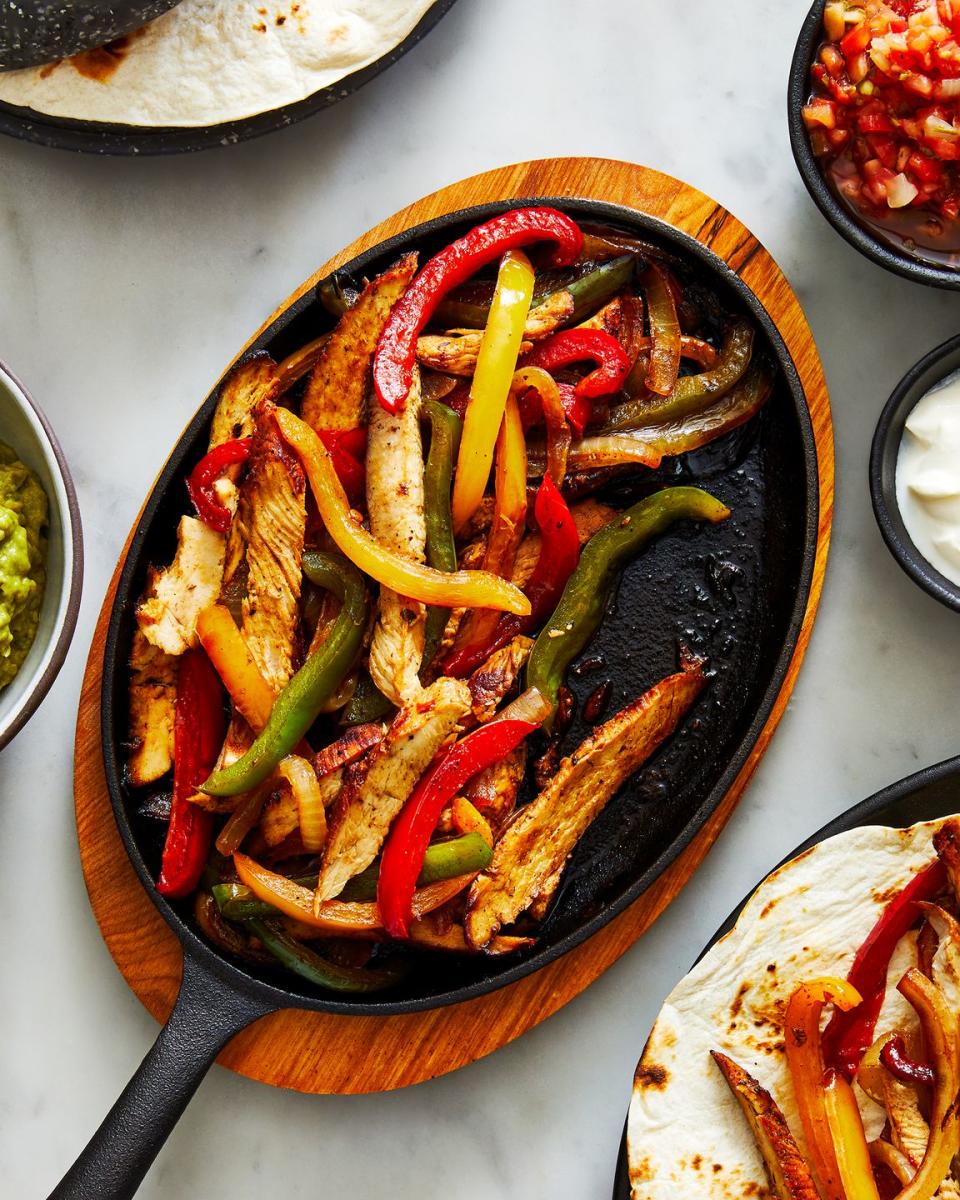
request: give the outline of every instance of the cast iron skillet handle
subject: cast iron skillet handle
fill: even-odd
[[[180,991],[171,1016],[137,1071],[76,1162],[49,1196],[49,1200],[127,1200],[134,1196],[145,1175],[221,1049],[238,1032],[258,1018],[274,1010],[276,1006],[233,987],[186,954]]]

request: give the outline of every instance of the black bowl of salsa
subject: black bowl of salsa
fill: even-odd
[[[864,122],[878,127],[866,135],[855,129],[848,145],[828,146],[831,129],[814,123],[812,132],[803,113],[811,102],[828,101],[822,112],[829,123],[833,108],[839,129],[865,108],[863,82],[872,87],[873,62],[864,49],[844,59],[832,92],[813,76],[824,47],[832,44],[824,25],[825,9],[836,8],[837,0],[815,0],[801,28],[791,66],[788,93],[788,113],[791,144],[797,167],[810,195],[828,221],[855,248],[882,267],[920,283],[960,291],[960,217],[951,217],[952,198],[944,198],[942,186],[930,203],[920,194],[898,209],[872,202],[865,193],[853,199],[844,192],[883,186],[910,190],[938,171],[937,158],[925,137],[919,143],[901,134],[901,121],[910,93],[897,86],[895,93],[903,102],[898,109],[889,103],[893,91],[882,87],[867,95],[870,110]],[[903,75],[915,86],[934,86],[928,104],[915,92],[911,120],[920,113],[919,121],[940,120],[930,113],[942,102],[936,92],[942,82],[911,72]],[[835,103],[860,70],[850,70],[851,61],[869,72],[857,85],[852,104]],[[906,14],[925,0],[892,0],[891,7]],[[888,165],[878,158],[869,160],[874,176],[864,172],[864,150],[873,155],[875,146],[882,152]],[[960,160],[941,163],[950,177],[960,177]],[[960,154],[960,126],[955,140],[952,135],[941,144],[949,154],[954,140]],[[893,131],[886,129],[885,108],[895,118]],[[862,6],[846,1],[842,6],[852,15]],[[941,103],[950,109],[959,102],[951,98]],[[960,42],[960,18],[956,36]],[[846,33],[855,28],[850,21]]]

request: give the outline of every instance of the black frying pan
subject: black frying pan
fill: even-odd
[[[91,48],[101,46],[141,26],[174,7],[178,0],[31,0],[23,5],[10,3],[0,6],[0,70],[14,69],[43,64]]]
[[[0,133],[49,147],[102,155],[167,155],[191,152],[238,143],[290,126],[347,97],[399,60],[433,28],[454,4],[456,0],[436,0],[406,38],[375,62],[302,100],[249,117],[205,127],[149,127],[70,119],[52,116],[12,104],[0,103]]]
[[[615,607],[587,653],[606,658],[605,676],[614,682],[611,712],[675,669],[678,642],[708,655],[714,673],[710,685],[673,740],[616,796],[580,842],[534,951],[507,959],[423,955],[406,983],[381,998],[335,997],[266,968],[240,967],[200,938],[188,903],[165,901],[154,889],[163,829],[137,813],[143,798],[124,783],[128,659],[135,607],[150,563],[170,561],[179,517],[187,508],[184,477],[204,452],[216,394],[209,396],[173,452],[143,511],[121,575],[105,648],[102,702],[102,732],[107,783],[123,844],[149,895],[184,948],[184,980],[173,1015],[131,1083],[53,1197],[130,1197],[219,1050],[238,1031],[260,1016],[284,1006],[339,1014],[394,1015],[456,1004],[505,986],[545,966],[583,942],[639,896],[687,845],[721,801],[750,754],[784,680],[807,604],[817,535],[818,487],[815,446],[803,392],[788,351],[763,307],[737,275],[703,245],[653,217],[596,202],[541,198],[531,202],[555,204],[579,220],[612,223],[666,246],[682,260],[678,271],[692,287],[705,282],[732,311],[748,312],[759,329],[759,342],[780,366],[774,394],[760,417],[711,446],[620,486],[608,499],[624,503],[669,481],[699,480],[733,508],[731,520],[711,528],[680,527],[654,545],[626,571]],[[477,223],[520,202],[481,206],[421,225],[359,256],[339,272],[357,281],[380,271],[413,246],[429,254]],[[333,324],[312,289],[274,321],[250,349],[283,357]],[[600,682],[592,675],[572,683],[580,701]],[[578,720],[567,737],[573,747],[588,731]]]
[[[854,806],[827,824],[795,849],[780,865],[791,860],[814,845],[836,834],[869,825],[883,825],[895,828],[903,828],[919,822],[939,819],[960,811],[960,755],[924,769],[893,784]],[[631,1200],[625,1126],[618,1159],[612,1200]],[[697,962],[724,936],[732,929],[753,892],[751,891],[717,931],[698,957]]]

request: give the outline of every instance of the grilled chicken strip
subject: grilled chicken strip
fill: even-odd
[[[472,718],[478,723],[484,723],[493,717],[502,700],[514,685],[528,658],[533,645],[533,639],[519,634],[500,650],[494,652],[467,680],[472,700]]]
[[[223,383],[212,421],[209,445],[210,450],[229,440],[248,437],[253,433],[254,423],[253,411],[257,404],[271,393],[276,375],[277,365],[269,355],[263,353],[244,361],[234,368]]]
[[[139,628],[134,631],[129,665],[131,670],[129,689],[129,739],[131,747],[127,764],[128,780],[135,786],[143,786],[161,779],[173,766],[177,660],[152,645]]]
[[[483,334],[480,330],[458,330],[454,329],[441,336],[423,335],[417,341],[417,358],[422,365],[446,374],[470,377],[474,374]],[[528,315],[520,350],[521,354],[529,351],[536,340],[541,340],[553,332],[573,315],[574,301],[569,292],[558,292],[531,310]]]
[[[496,837],[513,813],[519,788],[525,773],[527,754],[526,746],[522,742],[517,748],[473,777],[464,788],[464,795],[488,822]]]
[[[242,633],[264,678],[278,692],[292,675],[294,644],[302,579],[302,560],[306,522],[305,479],[299,460],[292,454],[276,428],[272,405],[264,401],[255,412],[255,430],[235,523],[241,527],[246,542],[247,592],[242,608]]]
[[[194,517],[183,516],[178,527],[178,546],[173,562],[164,570],[151,569],[145,594],[136,614],[137,624],[149,643],[172,656],[178,656],[196,643],[196,619],[201,610],[218,600],[223,572],[225,543],[223,535],[212,530]]]
[[[718,1051],[711,1051],[712,1056],[745,1115],[762,1156],[774,1192],[778,1200],[818,1200],[819,1195],[810,1169],[801,1153],[781,1111],[768,1091],[731,1059]]]
[[[402,412],[390,415],[378,403],[371,407],[368,435],[366,492],[371,531],[380,543],[410,559],[423,562],[427,526],[424,513],[424,466],[419,421],[421,395],[419,370],[415,369],[412,388]],[[369,672],[375,684],[391,702],[399,707],[412,702],[421,691],[419,676],[424,644],[425,606],[381,586],[379,611],[369,651]]]
[[[316,430],[345,430],[359,427],[366,422],[366,398],[375,348],[394,304],[404,293],[417,270],[417,255],[411,252],[366,286],[353,306],[342,318],[325,346],[308,380],[302,407],[302,417]]]
[[[408,799],[420,777],[471,706],[469,690],[462,682],[443,677],[422,692],[417,702],[399,712],[384,740],[371,752],[365,776],[353,795],[345,788],[331,815],[328,838],[317,890],[319,902],[336,897],[351,878],[370,865],[383,844],[390,825]]]
[[[479,949],[486,946],[503,925],[510,923],[536,899],[566,862],[584,832],[628,777],[639,768],[674,731],[706,683],[702,660],[686,659],[680,672],[668,677],[595,730],[570,757],[562,759],[557,772],[539,795],[516,815],[496,845],[490,866],[473,882],[468,897],[465,924],[468,940]]]

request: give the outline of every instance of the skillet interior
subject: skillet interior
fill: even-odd
[[[780,365],[774,395],[759,418],[711,446],[612,490],[607,498],[623,504],[672,480],[701,482],[734,509],[730,521],[707,529],[680,527],[648,549],[626,572],[612,612],[585,657],[603,656],[604,669],[572,682],[580,701],[604,678],[614,681],[609,713],[676,668],[679,642],[710,656],[713,681],[672,742],[612,800],[575,851],[565,882],[535,950],[520,958],[495,959],[421,955],[409,981],[383,1000],[328,998],[300,981],[230,963],[196,936],[188,904],[168,904],[153,889],[163,829],[136,814],[147,791],[129,789],[123,781],[127,669],[134,610],[149,564],[168,562],[174,551],[177,520],[189,508],[182,479],[204,452],[216,391],[208,397],[171,456],[144,510],[120,579],[105,652],[102,724],[107,780],[117,821],[131,858],[156,906],[185,946],[237,980],[260,979],[284,1003],[340,1012],[392,1014],[452,1003],[490,991],[539,968],[584,940],[636,898],[671,862],[717,807],[753,747],[782,683],[799,632],[810,584],[818,519],[816,456],[806,403],[789,354],[762,306],[736,275],[704,246],[654,218],[596,202],[546,198],[579,220],[611,223],[667,246],[734,311],[747,311],[760,328],[759,342]],[[354,259],[340,274],[371,277],[412,246],[430,254],[476,223],[521,201],[476,207],[420,226]],[[251,348],[281,358],[333,324],[312,290],[270,325]],[[588,729],[578,721],[567,736],[571,749]]]

